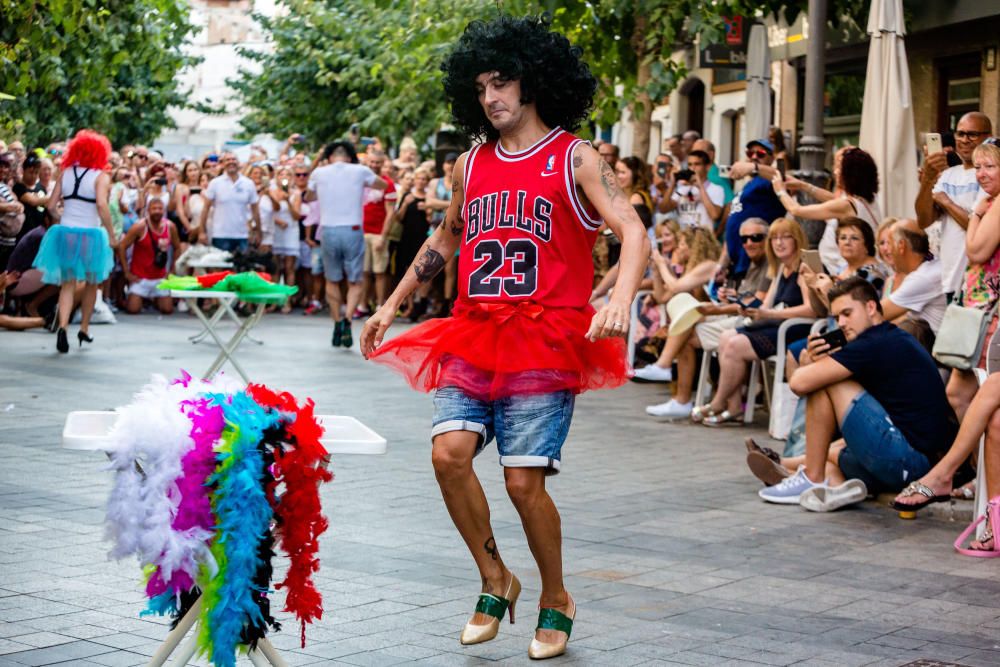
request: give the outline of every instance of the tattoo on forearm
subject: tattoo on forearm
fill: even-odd
[[[453,182],[452,188],[452,192],[455,193],[459,192],[461,189],[461,184],[459,180],[455,179]]]
[[[454,236],[458,236],[462,233],[463,229],[461,218],[456,217],[456,218],[449,221],[449,228],[451,232]]]
[[[414,271],[419,282],[424,283],[434,278],[444,267],[446,262],[442,255],[432,248],[427,248],[423,255],[419,258],[414,265]]]
[[[484,548],[486,552],[490,555],[493,560],[498,560],[499,555],[495,540],[493,536],[490,536],[484,544]]]

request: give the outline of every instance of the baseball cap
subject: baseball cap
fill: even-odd
[[[769,153],[773,155],[774,153],[774,147],[772,143],[767,139],[757,139],[751,141],[746,144],[746,148],[748,149],[755,145],[759,146],[763,148]]]

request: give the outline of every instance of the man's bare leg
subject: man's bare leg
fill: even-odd
[[[339,281],[335,282],[328,279],[325,280],[325,297],[330,310],[331,319],[336,323],[341,320],[341,307],[342,301]],[[347,314],[350,318],[351,313]],[[319,279],[324,280],[321,276]]]
[[[554,608],[569,616],[573,615],[573,606],[568,593],[564,587],[561,551],[561,520],[557,508],[545,488],[545,468],[536,467],[528,468],[504,467],[507,492],[520,516],[529,547],[538,565],[542,583],[542,589],[539,606]],[[560,642],[562,633],[554,630],[538,630],[535,635],[538,640],[547,643]]]
[[[503,596],[510,577],[500,555],[490,523],[490,510],[484,491],[472,467],[472,461],[478,444],[479,434],[467,431],[453,431],[434,437],[432,452],[432,461],[439,486],[449,514],[471,553],[479,570],[482,581],[482,592],[498,596]],[[477,625],[488,625],[494,618],[477,611],[470,622]]]

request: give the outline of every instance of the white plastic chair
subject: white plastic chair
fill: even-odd
[[[817,321],[813,318],[796,318],[785,319],[779,327],[776,354],[764,360],[755,360],[751,365],[748,388],[746,407],[744,413],[744,423],[749,424],[753,422],[756,399],[762,383],[764,387],[766,403],[770,410],[771,400],[778,388],[778,384],[784,381],[787,345],[786,341],[788,330],[795,325],[809,324],[816,326]],[[763,364],[768,362],[775,363],[773,386],[766,383]]]

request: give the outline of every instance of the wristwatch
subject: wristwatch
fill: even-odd
[[[752,172],[754,176],[758,176],[759,174],[759,165],[755,161],[753,169],[753,172]]]

